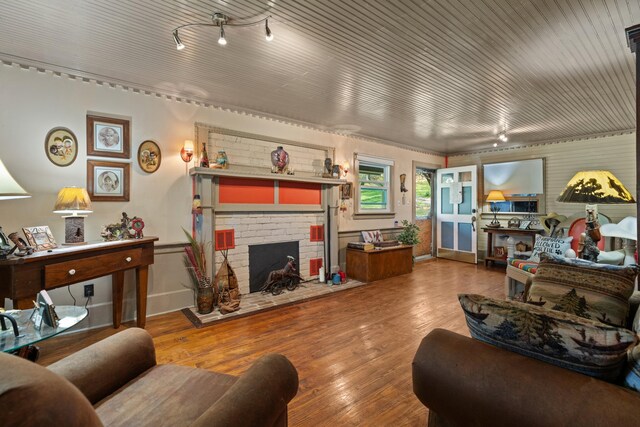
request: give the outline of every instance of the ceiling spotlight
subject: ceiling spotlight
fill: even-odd
[[[273,35],[268,25],[268,19],[266,19],[265,22],[265,31],[266,35],[265,37],[266,41],[270,41],[269,42],[273,40]]]
[[[506,143],[508,141],[508,137],[506,136],[506,132],[502,131],[498,136],[498,140],[499,138],[501,141]]]
[[[227,44],[227,42],[225,36],[224,27],[221,23],[220,28],[220,36],[217,43],[223,46]]]
[[[178,34],[178,30],[176,28],[173,33],[173,37],[176,44],[176,49],[178,50],[182,50],[186,47],[185,46],[181,41]]]
[[[185,45],[181,41],[178,34],[178,30],[186,27],[197,26],[220,27],[220,36],[217,43],[223,46],[227,44],[224,27],[229,26],[254,26],[265,22],[265,38],[268,42],[273,40],[273,35],[268,24],[268,20],[271,16],[255,21],[249,22],[241,22],[243,20],[233,19],[222,13],[216,12],[211,15],[211,22],[206,22],[187,23],[176,27],[173,31],[173,37],[176,44],[176,48],[179,50],[185,49]]]
[[[496,142],[494,142],[493,145],[494,148],[498,146],[498,143]]]

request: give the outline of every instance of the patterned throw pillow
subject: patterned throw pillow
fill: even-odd
[[[562,257],[568,249],[570,249],[573,238],[572,236],[561,238],[549,237],[536,234],[535,239],[535,243],[529,261],[536,262],[540,262],[540,253],[551,253]]]
[[[489,344],[552,364],[591,376],[609,381],[616,381],[625,365],[627,350],[636,344],[638,338],[632,331],[581,318],[577,316],[514,301],[493,299],[479,295],[462,294],[458,296],[472,337]]]
[[[616,266],[593,263],[578,259],[567,259],[543,253],[525,301],[531,304],[542,306],[546,308],[570,313],[586,318],[618,326],[625,325],[629,307],[629,299],[633,292],[636,277],[638,273],[638,265],[622,266]]]
[[[371,231],[362,231],[361,233],[363,237],[364,242],[368,243],[379,242],[384,241],[383,236],[380,230],[375,230]]]

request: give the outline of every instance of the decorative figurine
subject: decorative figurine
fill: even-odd
[[[12,232],[14,233],[10,233],[8,237],[15,245],[11,250],[15,255],[20,257],[30,255],[34,252],[34,249],[27,244],[18,234],[17,232]]]
[[[124,240],[134,238],[138,238],[142,237],[142,229],[144,226],[144,222],[138,217],[129,218],[126,212],[122,212],[122,217],[119,223],[115,223],[103,226],[103,228],[100,234],[105,241]],[[142,227],[140,230],[140,234],[133,226],[133,222],[138,220],[142,222]],[[140,226],[139,222],[137,226]]]
[[[302,278],[297,271],[297,265],[293,256],[287,256],[288,261],[284,268],[279,270],[275,270],[270,272],[266,281],[261,290],[264,294],[269,292],[273,295],[278,295],[282,293],[285,288],[290,291],[296,290]]]
[[[219,150],[216,159],[216,161],[213,167],[215,168],[222,169],[227,169],[228,167],[228,158],[226,154],[225,150]]]

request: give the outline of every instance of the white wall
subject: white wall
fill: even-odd
[[[480,172],[484,163],[488,163],[539,158],[545,158],[545,200],[547,213],[554,212],[568,216],[585,210],[583,205],[556,202],[556,199],[574,174],[581,170],[605,169],[611,171],[635,197],[636,193],[635,154],[635,134],[620,135],[575,141],[551,143],[508,149],[453,156],[449,158],[449,167],[477,164]],[[599,205],[599,212],[609,216],[613,222],[617,222],[627,216],[636,216],[636,204],[629,205]],[[486,235],[480,231],[478,242],[479,249],[486,250]],[[505,226],[507,221],[513,214],[501,214],[499,218]],[[481,227],[490,221],[492,215],[484,215]],[[479,198],[483,194],[479,187]],[[483,182],[481,173],[478,181]]]
[[[411,161],[442,165],[444,158],[363,140],[327,133],[304,127],[229,111],[182,102],[160,96],[61,75],[0,64],[0,157],[14,177],[34,197],[27,199],[2,201],[0,205],[0,224],[7,233],[26,226],[49,225],[57,242],[64,242],[64,223],[61,217],[51,212],[59,189],[69,185],[86,186],[86,113],[91,112],[128,117],[131,121],[131,183],[130,202],[94,202],[93,211],[86,220],[85,231],[87,240],[98,240],[101,226],[116,221],[124,210],[130,216],[140,216],[146,221],[145,234],[158,236],[160,245],[183,241],[181,228],[190,229],[191,180],[187,175],[187,168],[180,158],[179,151],[185,139],[194,139],[194,122],[279,138],[336,147],[336,161],[352,160],[354,152],[390,158],[396,161],[394,184],[399,187],[398,177],[402,172],[411,177]],[[174,249],[161,249],[156,255],[156,264],[151,268],[149,291],[148,314],[171,311],[193,303],[191,292],[182,286],[188,279],[181,265],[181,251]],[[67,127],[76,134],[79,144],[79,154],[74,164],[63,168],[55,166],[47,159],[44,149],[44,139],[48,131],[55,126]],[[96,285],[96,296],[91,303],[90,326],[110,324],[110,285],[108,279],[93,280]],[[156,140],[162,151],[162,165],[156,173],[149,175],[140,169],[135,158],[139,144],[146,139]],[[394,219],[380,221],[353,221],[349,212],[340,218],[340,228],[346,230],[390,227]],[[133,277],[128,273],[126,283],[125,320],[134,316]],[[68,304],[72,302],[65,288],[51,292],[57,304]],[[397,207],[397,220],[412,218],[410,204]],[[70,291],[83,303],[81,284],[71,286]],[[396,200],[402,196],[396,191]]]

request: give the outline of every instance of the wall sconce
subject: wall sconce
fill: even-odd
[[[194,150],[194,144],[192,140],[185,140],[182,148],[180,152],[181,157],[183,161],[187,163],[190,162],[193,156]]]

